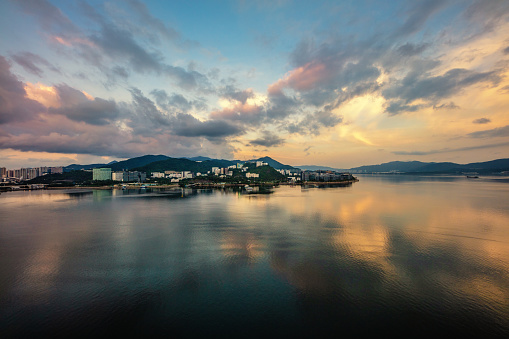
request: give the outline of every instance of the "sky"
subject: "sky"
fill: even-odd
[[[7,0],[0,3],[0,166],[10,168],[103,163],[149,154],[162,154],[174,157],[206,156],[214,158],[247,160],[267,156],[289,165],[318,165],[345,168],[395,161],[411,161],[471,163],[509,157],[509,0],[324,1],[219,1],[91,1]]]

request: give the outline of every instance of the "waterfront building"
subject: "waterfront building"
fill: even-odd
[[[153,177],[151,178],[164,178],[165,174],[166,173],[160,172],[152,172],[151,176]]]
[[[7,177],[7,169],[5,167],[1,167],[0,170],[0,178],[4,178]]]
[[[93,180],[111,180],[112,178],[112,173],[111,168],[94,168],[93,171]]]
[[[112,172],[112,180],[115,181],[128,181],[123,179],[127,179],[127,175],[124,175],[125,172],[121,171],[116,171],[118,172]]]

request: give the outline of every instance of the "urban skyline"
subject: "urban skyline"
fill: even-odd
[[[505,1],[452,1],[442,0],[374,2],[368,1],[229,1],[196,3],[145,1],[42,1],[2,1],[0,10],[4,15],[0,29],[4,33],[0,45],[0,167],[13,168],[111,162],[148,154],[163,154],[173,157],[209,156],[213,158],[248,160],[267,155],[289,165],[317,165],[345,168],[395,161],[408,161],[472,163],[509,157],[509,39],[509,3]]]

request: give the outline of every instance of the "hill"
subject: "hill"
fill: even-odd
[[[236,163],[236,162],[225,160],[216,160],[194,161],[184,158],[167,158],[167,159],[159,161],[153,162],[144,166],[138,167],[134,169],[136,170],[149,173],[156,172],[163,172],[167,170],[178,171],[184,171],[201,172],[203,173],[209,171],[214,167],[227,167]]]
[[[47,184],[51,185],[59,182],[78,183],[83,183],[92,180],[92,172],[78,170],[71,171],[62,173],[49,174],[42,176],[37,177],[26,182],[28,184]]]
[[[280,173],[274,168],[269,165],[270,166],[262,166],[256,167],[250,166],[249,168],[249,172],[259,174],[259,178],[256,179],[256,181],[262,181],[266,182],[271,181],[281,181],[285,180],[285,176]]]
[[[300,165],[296,167],[302,170],[313,171],[321,170],[328,171],[332,171],[343,172],[347,170],[342,169],[334,168],[326,166],[312,165]]]
[[[362,166],[349,169],[348,171],[355,173],[395,172],[410,173],[439,173],[443,174],[452,173],[475,172],[482,173],[494,173],[509,170],[509,159],[499,159],[491,161],[463,164],[459,164],[450,162],[428,163],[416,161],[405,162],[397,161],[380,164],[378,165]]]
[[[163,155],[145,155],[143,156],[137,157],[118,162],[114,161],[107,164],[94,164],[84,165],[74,164],[64,167],[64,171],[66,172],[74,170],[84,170],[96,168],[110,168],[114,171],[129,170],[139,167],[147,165],[153,162],[167,159],[170,157]]]
[[[276,169],[296,169],[296,168],[289,165],[286,165],[279,162],[267,156],[261,158],[255,159],[248,161],[251,162],[262,161],[266,163],[270,166]]]

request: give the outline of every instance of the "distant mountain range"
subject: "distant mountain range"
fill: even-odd
[[[195,172],[204,172],[208,171],[213,167],[226,167],[240,163],[262,161],[267,163],[272,167],[276,169],[295,169],[295,167],[283,164],[269,157],[264,157],[246,161],[234,160],[214,159],[202,156],[186,158],[174,158],[163,155],[144,155],[146,156],[137,157],[122,161],[116,162],[111,162],[107,164],[92,164],[84,165],[74,164],[64,167],[64,171],[68,172],[74,170],[87,170],[104,167],[113,169],[111,171],[132,170],[136,170],[148,172],[156,172],[168,170],[181,171],[187,170]]]
[[[263,157],[246,161],[234,160],[214,159],[202,156],[189,158],[173,158],[163,155],[147,155],[117,162],[111,162],[108,164],[97,164],[81,165],[75,164],[64,167],[64,171],[79,170],[85,170],[95,168],[106,167],[110,168],[114,171],[127,170],[137,170],[151,172],[170,170],[180,171],[187,170],[195,172],[204,172],[208,171],[213,167],[225,167],[239,163],[262,161],[267,163],[272,167],[276,169],[328,170],[343,172],[362,173],[379,173],[388,172],[411,173],[463,173],[467,172],[488,173],[492,173],[504,171],[509,171],[509,159],[501,159],[484,162],[480,162],[467,164],[460,164],[449,162],[425,162],[413,161],[405,162],[397,161],[373,165],[363,166],[347,169],[340,169],[326,166],[306,165],[293,167],[293,166],[283,164],[269,157]]]
[[[467,172],[490,173],[505,171],[509,171],[509,159],[500,159],[490,161],[465,164],[460,164],[449,162],[433,162],[429,163],[416,161],[406,162],[402,162],[398,161],[385,163],[377,165],[362,166],[349,169],[348,171],[355,173],[397,172],[408,173],[463,173]]]

